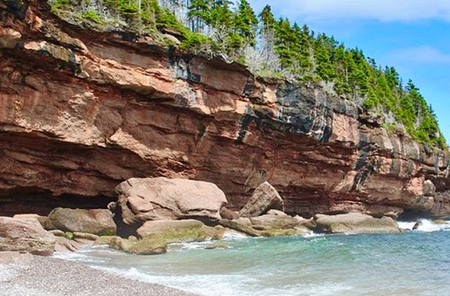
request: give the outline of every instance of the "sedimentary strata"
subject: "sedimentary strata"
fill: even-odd
[[[247,202],[254,188],[268,180],[277,190],[283,199],[285,212],[311,217],[317,213],[344,213],[355,211],[381,216],[387,214],[395,217],[407,210],[438,216],[449,216],[448,152],[420,145],[399,134],[388,135],[377,120],[364,113],[356,102],[344,99],[326,91],[322,85],[310,85],[258,78],[249,73],[244,66],[159,45],[149,36],[139,36],[123,32],[100,33],[68,24],[51,14],[48,5],[40,1],[1,1],[0,5],[0,177],[0,214],[9,215],[19,212],[35,212],[47,215],[55,206],[102,207],[117,198],[114,188],[121,182],[131,178],[162,177],[192,179],[212,182],[225,192],[230,208],[239,209]],[[424,189],[424,183],[429,178],[436,186],[436,192]]]

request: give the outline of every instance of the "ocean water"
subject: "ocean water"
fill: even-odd
[[[204,249],[209,245],[217,242],[208,242],[171,245],[167,254],[154,256],[142,256],[132,255],[102,247],[92,247],[77,253],[57,255],[65,259],[81,261],[90,266],[116,273],[126,277],[177,288],[201,295],[237,295],[241,296],[252,295],[406,295],[450,295],[450,225],[437,225],[425,220],[418,230],[398,234],[380,235],[312,235],[308,237],[250,238],[231,233],[221,243],[228,248]],[[411,229],[414,223],[399,223],[402,228]]]

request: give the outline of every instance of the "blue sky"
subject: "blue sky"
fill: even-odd
[[[306,24],[315,32],[323,32],[339,41],[344,43],[346,47],[362,49],[366,57],[374,58],[379,65],[395,67],[405,82],[411,79],[434,110],[437,116],[441,130],[450,145],[450,100],[448,100],[450,85],[450,0],[444,0],[273,0],[249,0],[257,15],[266,4],[270,5],[276,18],[287,17],[292,21],[296,21],[300,25]]]

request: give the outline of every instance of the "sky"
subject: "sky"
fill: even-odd
[[[449,145],[450,143],[450,85],[450,0],[444,0],[272,0],[248,0],[257,15],[266,4],[270,5],[276,18],[286,17],[300,25],[307,24],[311,30],[331,36],[349,48],[358,48],[362,50],[366,57],[374,58],[379,66],[394,66],[397,71],[406,83],[410,78],[430,105],[435,110],[441,130]]]

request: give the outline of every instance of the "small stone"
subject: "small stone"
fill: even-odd
[[[226,243],[215,243],[207,245],[203,248],[208,250],[215,249],[228,249],[231,247]]]

